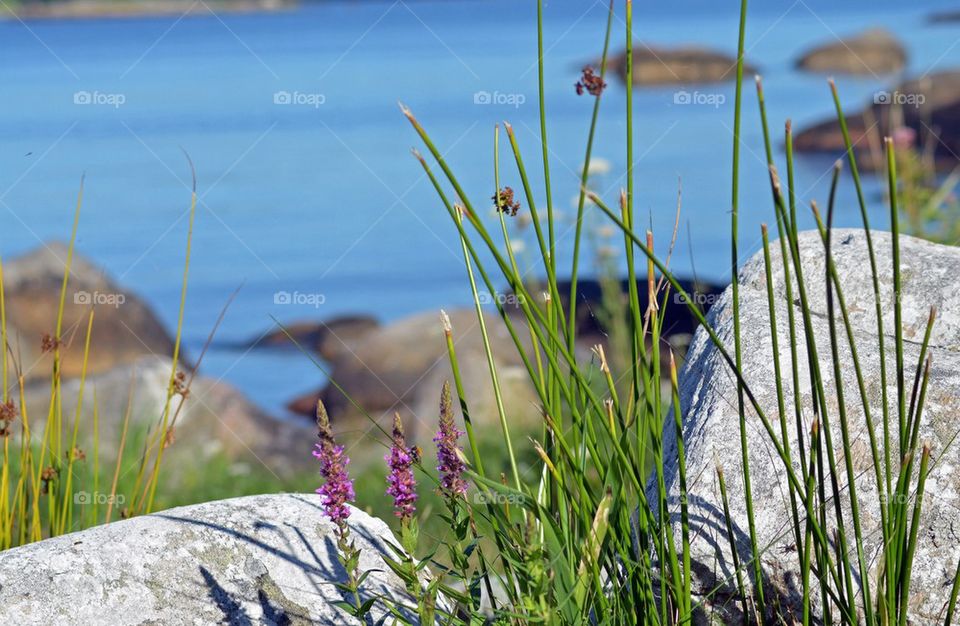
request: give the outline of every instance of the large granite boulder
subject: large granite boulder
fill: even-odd
[[[650,47],[637,42],[633,48],[633,86],[708,83],[736,80],[737,56],[695,46],[671,48]],[[621,53],[609,59],[609,67],[625,80],[626,64],[626,53]],[[745,75],[751,75],[756,72],[752,67],[744,65]]]
[[[66,377],[78,376],[81,372],[88,315],[92,307],[96,311],[87,372],[93,373],[105,371],[118,365],[130,363],[147,354],[173,355],[173,341],[159,320],[144,301],[106,276],[104,270],[75,252],[66,293],[61,335],[61,372]],[[3,262],[3,280],[9,339],[14,354],[20,353],[20,365],[27,379],[45,378],[49,380],[52,369],[52,355],[41,351],[43,335],[55,335],[62,283],[68,252],[67,245],[55,242],[47,244],[23,256]]]
[[[223,455],[230,461],[249,464],[251,470],[267,472],[280,479],[292,478],[316,468],[310,451],[316,440],[316,429],[304,422],[275,420],[253,404],[237,389],[222,381],[199,375],[192,382],[182,408],[176,413],[181,400],[179,394],[171,400],[175,418],[172,444],[165,454],[164,473],[175,480],[180,469],[189,468],[195,470],[216,455]],[[124,458],[134,457],[142,451],[133,442],[149,427],[156,427],[163,411],[172,365],[170,358],[150,356],[87,378],[84,385],[79,447],[88,452],[92,450],[92,425],[94,406],[98,408],[101,455],[111,463],[116,454],[129,404],[130,422]],[[49,406],[50,391],[49,382],[41,381],[27,386],[25,398],[30,417],[30,428],[38,445]],[[66,423],[72,427],[80,390],[79,378],[62,382],[62,402]]]
[[[879,28],[868,30],[849,38],[837,39],[809,50],[796,61],[796,67],[805,71],[827,73],[842,73],[856,75],[879,75],[897,72],[905,68],[907,57],[905,49],[889,31]]]
[[[935,73],[921,78],[904,82],[893,88],[878,90],[864,109],[847,115],[846,120],[852,143],[862,169],[882,169],[885,165],[881,140],[885,136],[896,136],[897,129],[909,128],[915,144],[930,147],[940,167],[954,167],[957,163],[957,156],[960,152],[960,71],[950,70]],[[798,133],[794,139],[794,147],[799,152],[824,152],[838,157],[845,152],[842,134],[837,118],[833,116]]]
[[[348,351],[334,359],[331,365],[331,377],[340,386],[329,384],[322,390],[292,403],[289,407],[313,418],[317,399],[323,399],[334,421],[340,424],[361,421],[353,401],[388,427],[394,411],[415,416],[408,426],[408,435],[415,440],[428,441],[435,428],[442,380],[453,380],[439,311],[414,315],[381,327],[368,333]],[[495,424],[497,413],[478,317],[474,309],[457,309],[449,312],[461,375],[474,422]],[[504,395],[504,402],[512,422],[535,423],[539,418],[534,401],[536,396],[520,357],[505,325],[496,313],[485,313],[485,321]],[[518,332],[522,338],[529,335],[520,325]]]
[[[960,425],[960,249],[901,236],[904,354],[910,387],[931,305],[939,311],[929,348],[933,364],[919,437],[931,441],[933,454],[925,495],[910,597],[912,623],[941,623],[960,552],[957,540],[960,450],[953,442]],[[736,381],[725,361],[702,329],[694,337],[680,381],[690,511],[695,590],[703,594],[720,586],[714,597],[734,598],[731,559],[716,474],[717,466],[723,467],[741,564],[750,558],[745,494],[743,485]],[[881,387],[885,384],[895,413],[897,387],[895,374],[891,235],[879,231],[873,234],[880,274],[887,352],[887,381],[880,380],[874,297],[863,230],[837,230],[833,232],[835,257],[866,383],[867,399],[875,417],[881,414]],[[788,403],[789,444],[795,461],[799,453],[793,410],[787,308],[798,304],[786,301],[780,247],[774,244],[772,261],[780,354],[772,353],[764,264],[761,253],[744,265],[740,273],[743,375],[778,434],[779,419],[774,381],[774,358],[780,359]],[[753,409],[747,409],[747,433],[755,517],[763,567],[769,585],[787,612],[799,604],[799,568],[783,466]],[[848,342],[839,326],[841,367],[857,482],[861,519],[867,555],[876,578],[880,533],[878,496],[873,479],[866,428]],[[808,232],[800,235],[800,250],[809,293],[820,368],[828,390],[835,391],[824,280],[824,249],[818,233]],[[733,349],[731,294],[729,288],[711,311],[708,319],[731,354]],[[666,477],[671,499],[679,498],[676,439],[671,419],[665,431]],[[804,340],[797,342],[806,444],[813,415]],[[836,393],[830,393],[827,401],[835,449],[833,453],[842,460]],[[850,524],[849,498],[843,497],[845,522]],[[881,420],[874,418],[880,443]],[[679,504],[671,507],[671,515],[679,516]],[[733,611],[738,603],[732,600],[726,608]],[[839,486],[846,494],[846,480]]]
[[[0,553],[0,623],[45,626],[80,624],[120,626],[154,624],[359,624],[334,604],[346,600],[334,584],[347,581],[336,556],[335,528],[322,514],[321,497],[311,494],[283,494],[244,497],[177,508],[58,537]],[[409,608],[416,605],[401,581],[384,562],[383,555],[393,556],[387,543],[398,543],[386,523],[353,508],[348,522],[351,535],[361,552],[358,570],[371,572],[361,585],[362,600],[381,596]],[[389,616],[383,601],[376,601],[370,614],[375,624]],[[406,610],[407,619],[416,619]]]

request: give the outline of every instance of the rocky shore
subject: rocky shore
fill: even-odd
[[[247,13],[284,10],[297,6],[297,0],[215,0],[200,3],[187,0],[55,0],[51,2],[25,2],[21,4],[7,5],[0,13],[0,19],[91,19],[141,17],[208,15],[212,13]]]

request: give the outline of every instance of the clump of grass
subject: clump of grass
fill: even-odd
[[[786,188],[774,160],[760,80],[757,90],[782,267],[775,269],[768,229],[761,230],[773,355],[779,355],[779,324],[788,324],[790,365],[774,364],[775,407],[763,406],[743,374],[738,275],[739,144],[747,2],[741,0],[740,13],[730,212],[733,344],[729,349],[653,247],[654,234],[638,232],[634,211],[634,177],[631,165],[615,209],[588,188],[585,166],[575,234],[569,309],[559,299],[543,86],[542,1],[538,3],[541,139],[547,216],[543,220],[516,135],[505,125],[513,163],[539,247],[538,271],[546,278],[541,297],[535,296],[511,251],[509,231],[499,211],[500,240],[485,223],[422,123],[407,108],[402,109],[434,163],[414,152],[457,231],[484,338],[507,461],[505,471],[493,471],[481,454],[458,364],[453,330],[445,320],[443,329],[465,426],[470,490],[447,498],[448,563],[433,560],[434,546],[425,553],[436,569],[428,584],[442,593],[434,608],[450,623],[504,622],[566,624],[597,623],[688,624],[703,618],[748,623],[906,624],[911,619],[910,598],[924,494],[932,450],[919,436],[930,373],[928,347],[936,313],[930,313],[911,390],[904,353],[896,148],[892,140],[885,140],[892,238],[896,396],[887,398],[885,357],[890,339],[884,334],[878,265],[857,166],[835,87],[831,84],[863,220],[876,305],[882,408],[878,415],[869,404],[864,371],[833,256],[832,226],[842,165],[834,168],[825,221],[813,205],[825,258],[824,276],[806,275],[800,251],[791,126],[785,126]],[[669,393],[661,390],[664,317],[671,292],[679,295],[737,381],[738,435],[748,532],[746,552],[736,540],[723,467],[716,468],[733,571],[712,590],[694,590],[681,402],[676,359],[669,355]],[[602,349],[594,351],[599,363],[577,357],[575,324],[580,226],[588,203],[595,205],[623,237],[629,292],[626,339],[630,356],[623,371],[612,371]],[[756,508],[750,478],[747,412],[764,433],[789,495],[789,510],[797,570],[800,574],[799,606],[789,606],[767,582],[754,516]],[[521,473],[479,304],[478,283],[494,294],[502,279],[517,296],[521,317],[512,316],[497,299],[497,310],[519,353],[543,415],[542,433],[529,444],[537,454],[533,473]],[[875,482],[880,515],[878,569],[870,566],[858,479]],[[869,435],[871,472],[858,477],[851,447],[851,415],[862,412]],[[829,347],[814,334],[810,293],[812,289],[826,289]],[[676,434],[679,505],[669,498],[665,477],[674,460],[665,458],[664,432]],[[788,302],[786,320],[777,320],[772,274],[782,268]],[[626,84],[632,84],[632,2],[625,0]],[[626,161],[633,164],[632,95],[626,90]],[[494,132],[494,201],[501,207],[499,132]],[[861,404],[845,392],[841,372],[853,367]],[[641,307],[636,279],[645,260],[649,306]],[[598,89],[585,160],[588,164],[602,91]],[[946,612],[947,624],[953,617],[960,584],[955,578]],[[740,613],[728,603],[727,588],[733,587]],[[418,556],[400,547],[401,560],[407,564]],[[806,349],[807,363],[800,363],[798,345]],[[805,407],[800,391],[809,389],[811,399]],[[410,588],[422,581],[407,572]],[[610,39],[612,18],[608,23],[604,51]],[[793,428],[800,446],[790,448]],[[840,358],[845,345],[853,361]],[[831,383],[821,363],[833,369]]]
[[[42,352],[52,354],[48,411],[39,434],[30,421],[35,418],[26,402],[24,374],[8,336],[2,270],[0,262],[0,338],[4,351],[2,362],[2,402],[0,408],[2,427],[3,451],[0,463],[0,550],[71,532],[119,518],[152,512],[160,481],[160,470],[165,450],[173,441],[173,424],[189,391],[189,383],[178,369],[196,201],[195,185],[191,199],[180,305],[170,377],[165,399],[155,423],[139,439],[141,444],[138,458],[129,458],[132,391],[118,440],[115,464],[111,467],[101,464],[99,413],[95,389],[91,423],[84,422],[84,397],[87,391],[87,367],[91,344],[96,341],[95,310],[91,304],[83,337],[83,355],[76,406],[65,406],[62,385],[63,317],[83,198],[83,184],[81,180],[61,287],[55,327],[42,338]],[[79,447],[82,432],[93,445],[92,454],[88,454]]]

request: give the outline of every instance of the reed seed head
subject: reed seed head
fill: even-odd
[[[47,332],[41,336],[41,352],[43,353],[52,352],[59,348],[61,344],[60,338],[55,338]]]
[[[600,75],[596,74],[593,66],[587,66],[583,68],[580,80],[575,85],[577,95],[583,95],[585,92],[592,96],[597,97],[601,95],[607,84]]]
[[[463,477],[466,467],[458,441],[463,432],[458,430],[455,425],[449,382],[444,381],[441,394],[439,428],[433,440],[437,447],[438,471],[440,475],[440,493],[450,500],[466,495],[467,484]]]
[[[501,189],[491,198],[494,202],[496,210],[502,213],[510,215],[511,217],[516,216],[520,208],[519,202],[515,200],[514,193],[511,187],[508,186]]]

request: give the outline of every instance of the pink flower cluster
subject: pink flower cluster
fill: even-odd
[[[413,466],[416,460],[415,448],[409,448],[406,443],[399,414],[395,415],[392,437],[393,442],[389,453],[384,457],[388,464],[390,472],[387,478],[388,487],[386,493],[394,498],[394,510],[397,517],[404,521],[412,520],[416,512],[415,504],[417,499],[416,486],[413,470]]]
[[[345,532],[347,519],[350,515],[349,503],[355,499],[354,486],[347,469],[350,461],[342,445],[336,444],[325,408],[319,403],[317,415],[319,441],[312,454],[320,461],[320,474],[325,482],[315,492],[321,495],[325,515]],[[439,428],[433,439],[436,445],[441,495],[450,500],[464,497],[469,485],[463,477],[467,466],[458,440],[464,433],[456,428],[449,384],[445,382],[441,394]],[[399,414],[395,414],[390,452],[384,458],[389,468],[386,494],[392,497],[395,514],[404,522],[412,521],[416,514],[417,490],[414,468],[420,461],[419,447],[407,445]]]
[[[325,483],[315,491],[322,496],[322,501],[327,517],[342,528],[350,514],[350,510],[347,504],[355,499],[353,483],[346,468],[350,461],[344,452],[344,447],[335,443],[327,414],[321,403],[318,408],[319,441],[312,454],[320,461],[320,471]]]

